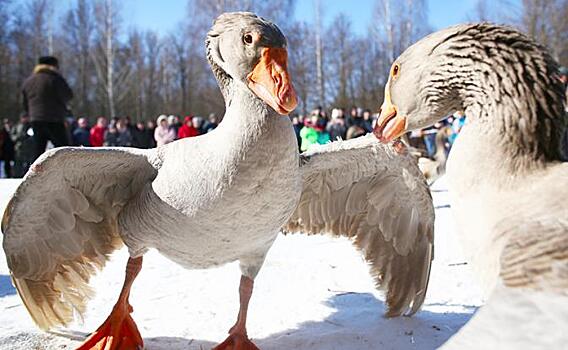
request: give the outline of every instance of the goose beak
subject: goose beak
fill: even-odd
[[[381,142],[386,143],[391,141],[403,135],[406,131],[407,118],[398,114],[398,110],[396,106],[392,104],[389,91],[387,90],[385,95],[385,99],[381,107],[381,111],[375,127],[373,133]]]
[[[287,50],[283,48],[266,47],[262,49],[261,58],[247,78],[249,88],[260,98],[281,115],[286,115],[293,111],[297,105],[297,96],[291,82],[290,76],[287,69]]]

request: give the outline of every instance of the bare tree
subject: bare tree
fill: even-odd
[[[66,29],[64,34],[65,50],[68,54],[66,56],[69,61],[67,71],[74,72],[70,74],[76,96],[73,102],[74,111],[81,115],[88,115],[92,113],[91,107],[92,93],[93,87],[92,78],[94,73],[92,69],[90,54],[92,48],[93,34],[94,30],[93,25],[93,10],[88,0],[77,0],[73,7],[69,9],[67,13],[63,18]]]
[[[302,22],[295,22],[289,29],[287,34],[290,62],[289,66],[295,89],[298,96],[302,113],[307,113],[308,107],[311,99],[316,97],[317,91],[313,91],[316,72],[315,56],[313,51],[314,39],[314,34],[312,29],[308,23]]]
[[[385,61],[387,65],[384,68],[388,74],[388,66],[411,44],[421,37],[428,33],[430,29],[427,23],[426,7],[425,0],[407,0],[403,1],[387,0],[376,0],[374,11],[374,20],[371,25],[371,32],[374,40],[379,43],[385,56]]]
[[[568,65],[568,21],[566,20],[568,15],[568,0],[522,0],[522,21],[520,25],[530,36],[543,45],[547,46],[550,50],[555,59],[564,65]]]
[[[47,32],[48,20],[47,16],[50,10],[50,3],[46,0],[32,0],[26,4],[29,15],[29,19],[28,24],[31,31],[32,53],[34,57],[38,57],[49,52],[48,41],[46,36]]]
[[[9,49],[10,37],[9,38],[10,30],[9,25],[11,16],[8,10],[12,2],[8,0],[0,0],[0,115],[7,115],[14,106],[14,99],[10,90],[15,87],[11,84],[13,80],[11,76],[12,61],[11,56],[12,58],[11,50]]]
[[[315,10],[315,21],[316,25],[315,36],[316,46],[315,44],[316,67],[316,82],[318,90],[318,98],[319,96],[318,104],[324,106],[326,103],[325,78],[324,73],[324,49],[321,34],[322,36],[322,15],[321,4],[320,0],[314,0]]]
[[[143,34],[137,29],[130,31],[128,38],[128,55],[131,61],[131,65],[132,75],[136,78],[131,80],[128,88],[129,92],[128,100],[125,104],[131,107],[129,110],[134,111],[134,121],[143,121],[146,114],[146,96],[144,87],[144,83],[146,79],[146,63],[145,61],[146,53],[144,49]]]
[[[326,75],[333,78],[328,79],[328,86],[330,91],[335,93],[334,100],[334,104],[340,106],[347,106],[354,103],[355,95],[355,86],[357,83],[353,80],[354,52],[353,42],[355,38],[351,28],[351,22],[346,14],[341,13],[335,17],[327,31],[326,37],[328,44],[326,48],[328,57],[326,67]],[[359,61],[361,53],[357,52],[357,58]]]
[[[477,0],[472,14],[468,16],[468,20],[471,21],[479,21],[483,22],[492,20],[489,11],[487,0]]]
[[[117,57],[117,40],[119,25],[119,17],[117,8],[113,4],[113,0],[100,0],[95,7],[96,29],[98,37],[98,46],[95,50],[91,50],[91,56],[95,66],[98,78],[98,84],[102,88],[106,102],[108,117],[113,118],[117,115],[116,110],[116,103],[125,97],[128,91],[122,88],[126,83],[130,77],[130,70],[128,66],[118,66],[114,64]]]

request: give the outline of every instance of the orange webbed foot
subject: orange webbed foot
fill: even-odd
[[[230,335],[225,341],[218,345],[211,350],[260,350],[246,335],[235,333]]]
[[[120,310],[115,308],[111,314],[107,319],[95,332],[91,334],[83,344],[75,350],[139,350],[144,349],[143,340],[134,321],[130,315],[132,309],[129,305],[126,310]]]

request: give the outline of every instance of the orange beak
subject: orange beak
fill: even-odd
[[[387,88],[385,95],[385,99],[382,106],[379,118],[373,132],[375,135],[381,142],[386,143],[391,141],[403,135],[406,131],[406,117],[398,115],[398,111],[396,106],[392,104],[390,94]]]
[[[260,98],[281,115],[286,115],[293,111],[297,105],[297,99],[296,94],[291,82],[290,76],[287,70],[287,51],[283,48],[262,48],[261,58],[247,78],[249,88]]]

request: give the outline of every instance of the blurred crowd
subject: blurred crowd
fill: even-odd
[[[364,109],[354,106],[350,108],[348,112],[342,108],[335,108],[331,109],[330,113],[318,105],[309,115],[302,115],[292,116],[292,120],[298,141],[300,151],[305,151],[315,144],[323,144],[340,139],[350,139],[365,135],[373,130],[373,123],[376,118],[369,109]]]
[[[331,109],[329,114],[324,108],[318,107],[307,115],[299,115],[291,117],[294,126],[300,151],[305,151],[315,144],[325,144],[331,141],[351,139],[365,135],[373,131],[378,115],[368,110],[353,105],[350,109],[336,108]],[[406,141],[420,156],[435,159],[440,153],[447,154],[465,122],[465,115],[459,111],[427,129],[412,132],[405,136]]]
[[[189,115],[183,118],[183,123],[178,115],[161,115],[155,120],[132,123],[130,117],[108,119],[104,117],[98,117],[93,126],[86,117],[72,118],[66,118],[65,125],[67,140],[66,144],[85,147],[122,147],[153,148],[182,138],[198,136],[209,132],[217,127],[218,121],[216,114],[212,114],[207,118]],[[3,164],[1,171],[3,177],[21,178],[26,173],[29,167],[37,157],[34,141],[34,130],[29,116],[23,113],[15,125],[8,119],[4,119],[3,127],[0,131],[0,159]]]
[[[69,145],[87,147],[122,147],[153,148],[182,138],[198,136],[209,132],[216,128],[219,121],[214,113],[207,118],[189,115],[182,119],[176,115],[161,115],[155,120],[132,122],[130,117],[114,118],[98,117],[92,125],[87,117],[67,118],[65,123]],[[321,107],[316,108],[306,115],[299,114],[290,117],[297,137],[299,151],[305,151],[315,144],[325,144],[332,141],[351,139],[365,135],[373,130],[378,115],[367,109],[354,106],[349,109],[333,108],[329,111]],[[27,114],[22,114],[19,121],[14,124],[5,118],[0,135],[0,160],[4,163],[1,171],[2,177],[22,177],[36,158],[34,145],[32,124]],[[465,116],[460,111],[430,128],[408,134],[407,142],[424,157],[435,159],[437,153],[442,152],[446,155],[465,122]]]

